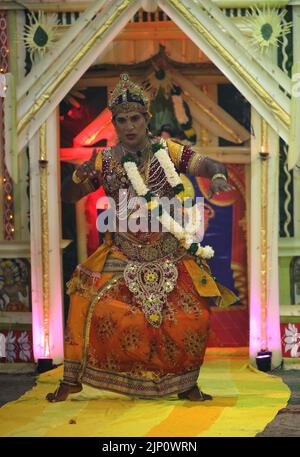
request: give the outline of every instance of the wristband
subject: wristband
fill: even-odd
[[[211,181],[214,181],[216,179],[222,179],[226,181],[227,183],[227,179],[225,175],[221,173],[218,173],[214,175],[213,176],[211,179]]]
[[[77,168],[76,171],[75,169],[72,175],[72,179],[75,184],[79,184],[83,182],[83,180],[79,179],[76,172],[77,172]]]

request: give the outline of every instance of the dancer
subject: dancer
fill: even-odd
[[[205,177],[211,180],[209,196],[234,189],[227,181],[226,167],[220,163],[200,155],[187,146],[183,146],[170,140],[153,137],[148,130],[150,115],[148,109],[149,102],[142,89],[123,74],[111,97],[109,104],[119,141],[115,147],[105,149],[92,155],[91,159],[76,169],[73,175],[63,183],[62,200],[72,203],[103,185],[106,193],[116,205],[117,224],[106,232],[104,243],[83,263],[78,266],[67,285],[70,298],[70,305],[65,337],[64,378],[54,393],[49,393],[46,398],[51,402],[65,401],[69,394],[80,392],[84,383],[103,389],[140,398],[159,398],[176,393],[179,398],[194,401],[211,400],[211,396],[202,392],[197,383],[209,335],[210,317],[209,300],[214,300],[216,304],[229,305],[236,301],[237,297],[213,278],[206,260],[213,255],[213,248],[194,242],[182,226],[170,225],[170,232],[162,229],[172,218],[157,201],[157,197],[175,197],[182,200],[185,192],[178,173]],[[131,196],[145,197],[148,215],[156,214],[156,219],[159,223],[159,232],[150,229],[137,231],[130,228],[129,218],[135,213],[131,210],[124,213]],[[125,220],[129,224],[126,231],[119,229]]]

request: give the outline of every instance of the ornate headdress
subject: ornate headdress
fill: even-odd
[[[143,88],[132,82],[129,78],[129,74],[120,74],[120,80],[110,96],[109,102],[108,106],[114,116],[122,112],[136,111],[144,113],[147,113],[149,108],[149,101],[144,92]]]

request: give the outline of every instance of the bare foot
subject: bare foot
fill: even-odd
[[[199,386],[195,386],[189,390],[182,393],[178,394],[178,398],[181,399],[186,399],[192,401],[201,401],[212,400],[213,397],[211,395],[203,393],[198,387]]]
[[[82,385],[83,384],[79,383],[76,385],[70,385],[63,382],[61,382],[59,386],[54,393],[49,393],[46,395],[46,399],[50,402],[56,402],[65,401],[67,398],[69,394],[76,393],[80,392],[82,389]]]

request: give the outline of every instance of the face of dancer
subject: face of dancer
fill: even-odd
[[[118,114],[114,119],[114,124],[119,140],[127,150],[134,152],[142,149],[145,145],[146,138],[147,134],[147,116],[145,116],[141,113],[134,111],[131,112]]]

